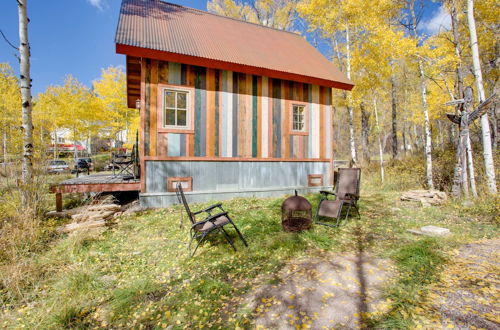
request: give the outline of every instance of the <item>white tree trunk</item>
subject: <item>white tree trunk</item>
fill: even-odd
[[[54,159],[57,159],[58,157],[57,153],[58,149],[57,131],[57,129],[54,129],[54,151],[53,149],[54,154],[53,155]]]
[[[22,180],[25,186],[23,190],[23,204],[29,204],[28,186],[32,184],[33,170],[33,166],[32,162],[33,156],[33,134],[31,95],[30,60],[30,48],[28,40],[28,29],[27,4],[27,0],[18,0],[19,30],[19,34],[20,44],[19,48],[20,56],[20,83],[22,106],[22,122],[23,144]]]
[[[354,163],[358,163],[355,142],[354,125],[352,99],[350,94],[348,94],[347,99],[347,107],[349,118],[350,148],[351,154],[351,158]],[[351,64],[350,43],[350,33],[349,26],[346,22],[346,74],[348,79],[351,79]]]
[[[486,99],[483,84],[481,66],[480,68],[479,54],[476,30],[474,15],[474,5],[473,0],[467,0],[467,14],[470,36],[470,41],[473,63],[473,69],[480,103]],[[487,111],[481,118],[482,137],[483,147],[483,154],[488,187],[490,193],[496,194],[497,190],[495,178],[495,172],[492,152],[491,137],[488,116]]]
[[[378,117],[377,101],[376,98],[373,98],[373,101],[375,116],[376,127],[378,138],[379,155],[380,161],[380,167],[381,179],[382,183],[384,183],[385,177],[384,167],[383,154],[383,149],[381,139],[381,135]]]
[[[475,198],[478,196],[476,187],[474,169],[473,159],[472,148],[470,139],[470,135],[468,133],[466,140],[466,146],[467,158],[469,173],[470,186],[471,186],[472,193]]]
[[[426,161],[426,173],[427,185],[429,189],[434,189],[432,167],[432,158],[431,154],[432,148],[432,144],[430,128],[427,99],[426,81],[424,73],[424,65],[422,60],[419,56],[418,60],[418,64],[420,80],[420,85],[422,102],[424,118],[424,135],[425,139],[424,146],[424,150]],[[414,0],[410,1],[410,13],[412,17],[413,35],[418,46],[417,22],[414,7]]]

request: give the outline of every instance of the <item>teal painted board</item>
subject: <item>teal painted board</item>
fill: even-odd
[[[252,79],[252,157],[257,157],[257,130],[259,129],[257,126],[257,87],[258,89],[257,76],[253,74]]]
[[[206,68],[202,67],[194,67],[195,73],[195,142],[194,149],[195,156],[206,156]]]
[[[169,61],[168,74],[168,80],[169,84],[180,85],[181,83],[181,77],[182,65],[178,63],[170,62]]]
[[[168,156],[174,157],[178,157],[181,156],[181,150],[180,146],[181,142],[181,134],[177,134],[169,133],[168,136],[168,149],[167,147],[168,152]]]

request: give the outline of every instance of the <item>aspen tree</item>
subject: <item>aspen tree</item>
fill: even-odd
[[[467,0],[467,15],[470,38],[470,42],[474,74],[475,78],[478,97],[480,103],[486,99],[483,83],[482,72],[479,59],[479,51],[476,30],[476,25],[474,15],[474,4],[473,0]],[[483,155],[487,180],[488,189],[490,193],[495,194],[497,193],[494,164],[493,160],[490,129],[488,115],[486,112],[481,118],[482,139],[483,145]]]
[[[17,0],[18,4],[19,26],[19,34],[20,44],[19,48],[20,58],[20,80],[21,88],[22,110],[22,122],[23,144],[22,179],[24,187],[22,196],[23,204],[31,205],[30,204],[28,187],[32,184],[33,176],[33,155],[34,151],[33,140],[32,106],[30,68],[30,47],[28,37],[27,0]]]

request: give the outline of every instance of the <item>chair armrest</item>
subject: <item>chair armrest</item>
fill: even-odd
[[[201,224],[203,224],[210,221],[215,220],[219,217],[221,216],[225,216],[229,213],[227,212],[222,212],[215,215],[211,216],[210,216],[205,219],[201,221],[195,222],[197,223],[192,224],[191,228],[193,228]]]
[[[217,203],[219,204],[215,204],[199,211],[195,212],[192,213],[195,215],[205,212],[208,212],[215,208],[221,208],[222,204],[223,203]]]
[[[320,194],[327,195],[332,195],[336,196],[336,193],[328,191],[321,190],[320,193]]]

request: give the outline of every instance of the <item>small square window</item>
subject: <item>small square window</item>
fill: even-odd
[[[293,106],[292,113],[292,131],[299,132],[305,132],[306,130],[306,116],[305,105],[294,104]]]
[[[163,119],[163,127],[168,128],[188,128],[189,118],[188,107],[189,109],[189,96],[190,92],[184,90],[166,89],[164,90]]]

